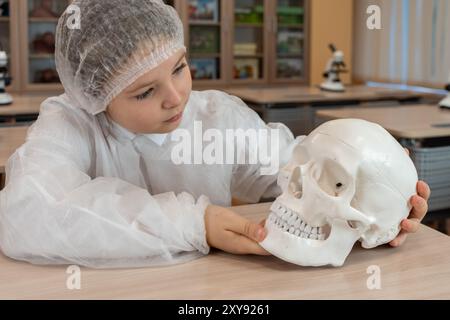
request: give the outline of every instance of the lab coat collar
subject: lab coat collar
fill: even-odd
[[[162,146],[164,143],[168,135],[169,134],[165,133],[163,134],[146,134],[142,136],[144,136],[151,140],[156,144],[160,146]]]

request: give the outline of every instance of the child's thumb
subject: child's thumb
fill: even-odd
[[[250,222],[245,223],[247,224],[245,228],[245,235],[249,238],[257,242],[261,242],[265,237],[265,231],[264,227],[259,224],[254,223]]]

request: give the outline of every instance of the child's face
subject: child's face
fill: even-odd
[[[176,129],[179,125],[182,119],[182,115],[190,95],[192,88],[192,82],[184,51],[181,50],[175,54],[159,66],[145,74],[124,90],[111,102],[107,109],[107,115],[114,121],[131,132],[147,134],[152,133],[167,133]]]

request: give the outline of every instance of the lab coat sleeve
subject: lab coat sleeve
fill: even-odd
[[[259,161],[256,165],[248,163],[235,165],[233,170],[232,187],[232,193],[233,197],[248,203],[256,203],[263,198],[274,198],[281,194],[281,189],[277,184],[277,180],[279,169],[286,165],[289,161],[293,150],[305,136],[295,137],[287,126],[281,123],[271,123],[265,124],[259,116],[244,103],[241,99],[231,96],[234,103],[233,109],[236,115],[236,119],[237,127],[245,130],[251,129],[258,130],[267,130],[267,140],[262,139],[258,139],[258,153],[265,148],[270,151],[265,153],[270,156],[270,161],[271,165],[263,164]],[[245,149],[245,159],[249,159],[249,153],[257,150],[248,143]],[[272,167],[273,171],[269,174],[269,167]],[[263,159],[258,155],[258,160]],[[249,150],[253,147],[252,151]]]
[[[78,122],[67,118],[55,127],[56,119],[48,121],[51,115],[39,119],[30,131],[26,143],[8,160],[6,187],[0,193],[0,247],[4,254],[14,259],[26,261],[36,264],[73,264],[96,268],[137,267],[164,265],[184,262],[197,258],[208,253],[209,249],[205,238],[204,213],[209,201],[204,195],[197,200],[187,193],[178,194],[170,193],[152,195],[145,190],[117,178],[109,177],[91,178],[88,174],[93,161],[93,149],[88,136],[92,133]]]

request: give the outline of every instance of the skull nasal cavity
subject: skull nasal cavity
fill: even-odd
[[[299,167],[297,167],[293,170],[289,184],[289,190],[292,195],[296,198],[301,198],[302,194],[302,186],[301,175],[301,171]]]

